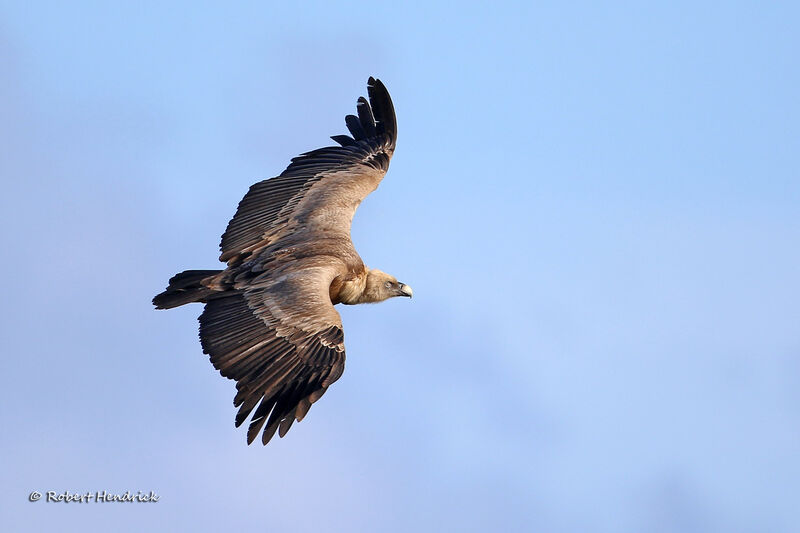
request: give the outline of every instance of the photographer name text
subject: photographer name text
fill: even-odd
[[[135,492],[127,491],[123,493],[116,493],[103,490],[93,492],[87,491],[86,493],[65,491],[61,492],[55,491],[47,491],[43,494],[38,491],[34,491],[29,494],[29,501],[34,502],[42,499],[46,502],[63,503],[108,503],[113,502],[132,503],[145,502],[143,503],[158,502],[160,497],[153,491],[145,492],[139,491]]]

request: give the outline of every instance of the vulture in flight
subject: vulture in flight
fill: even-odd
[[[310,408],[344,372],[345,352],[341,318],[334,305],[378,302],[397,296],[412,297],[412,289],[389,274],[365,266],[350,238],[351,221],[360,202],[379,185],[388,168],[397,138],[396,117],[391,99],[382,81],[368,78],[369,101],[361,96],[357,102],[357,115],[347,115],[344,120],[351,135],[336,135],[331,138],[341,146],[319,148],[296,157],[279,176],[255,183],[244,196],[221,239],[220,261],[228,263],[224,270],[187,270],[172,277],[166,290],[152,300],[157,309],[167,309],[198,301],[206,305],[199,319],[201,347],[222,375],[237,382],[234,406],[239,408],[235,420],[237,428],[253,413],[246,438],[249,445],[260,432],[265,446],[277,431],[282,438],[295,421],[303,420]]]

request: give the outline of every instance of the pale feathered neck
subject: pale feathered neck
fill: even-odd
[[[393,276],[376,269],[370,269],[368,272],[364,289],[358,299],[357,303],[375,303],[384,301],[392,296],[385,288],[386,281],[396,281]]]

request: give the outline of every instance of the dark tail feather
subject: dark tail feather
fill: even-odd
[[[204,301],[202,300],[216,291],[206,287],[201,284],[202,280],[220,273],[222,270],[188,270],[175,275],[169,281],[169,285],[166,290],[153,298],[153,303],[157,309],[169,309],[189,303]]]

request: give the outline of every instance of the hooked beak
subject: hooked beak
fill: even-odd
[[[413,295],[413,292],[411,287],[405,284],[401,283],[400,284],[399,286],[400,290],[400,295],[409,297],[410,299]]]

